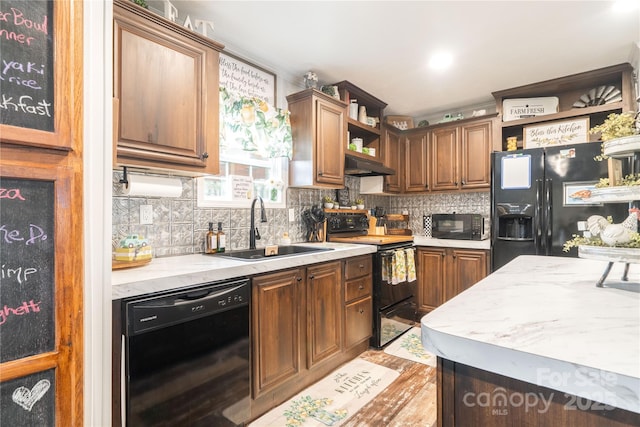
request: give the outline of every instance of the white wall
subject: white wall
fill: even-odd
[[[112,88],[112,4],[111,0],[101,1],[93,0],[83,2],[84,38],[84,160],[83,194],[84,204],[84,413],[84,426],[111,426],[111,256],[111,208],[112,110],[111,106]]]

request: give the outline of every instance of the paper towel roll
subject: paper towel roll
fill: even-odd
[[[180,178],[175,178],[140,175],[129,175],[127,178],[129,184],[123,184],[122,189],[122,194],[129,196],[162,197],[180,197],[182,194],[182,184]]]

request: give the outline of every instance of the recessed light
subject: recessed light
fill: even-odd
[[[638,8],[638,4],[637,0],[615,0],[613,3],[613,10],[617,12],[628,12]]]
[[[433,55],[429,61],[429,68],[436,70],[442,70],[447,69],[451,65],[453,61],[453,57],[450,53],[446,52],[440,52]]]

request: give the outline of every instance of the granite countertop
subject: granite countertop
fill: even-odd
[[[200,254],[155,258],[147,265],[140,267],[112,271],[111,279],[113,300],[156,292],[172,290],[204,283],[253,275],[267,272],[351,257],[376,252],[376,245],[370,245],[335,243],[302,243],[295,246],[316,246],[333,250],[270,258],[258,261],[243,261],[221,256]]]
[[[490,250],[490,239],[480,240],[481,241],[471,240],[462,240],[444,239],[440,239],[422,236],[414,236],[414,246],[429,246],[433,247],[456,248],[475,249]]]
[[[629,282],[620,281],[624,264],[616,262],[602,289],[595,286],[607,263],[593,260],[561,257],[519,256],[514,260],[422,318],[422,341],[425,348],[445,359],[635,412],[640,414],[640,275],[634,264],[630,265]]]

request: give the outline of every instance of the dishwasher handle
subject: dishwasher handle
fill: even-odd
[[[196,289],[130,301],[125,304],[126,327],[126,333],[130,336],[149,332],[199,318],[212,315],[235,308],[248,305],[250,298],[250,281],[246,279],[225,283],[220,283]]]

